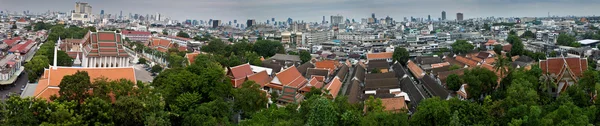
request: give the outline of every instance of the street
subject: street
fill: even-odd
[[[22,91],[21,88],[22,88],[27,84],[28,80],[28,75],[25,71],[21,73],[21,74],[18,78],[13,84],[7,85],[1,85],[0,88],[0,96],[2,101],[7,98],[7,94],[13,94],[20,95]]]

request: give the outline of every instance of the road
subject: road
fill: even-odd
[[[3,101],[7,98],[6,95],[11,93],[13,94],[20,95],[22,91],[21,92],[21,88],[27,85],[28,79],[28,75],[24,70],[21,74],[13,84],[8,85],[4,85],[0,86],[0,97],[3,97],[1,98],[0,99]]]
[[[143,82],[151,82],[154,78],[155,77],[151,76],[151,73],[147,71],[142,67],[144,66],[140,64],[136,64],[134,65],[135,71],[135,75],[137,80],[139,80]]]

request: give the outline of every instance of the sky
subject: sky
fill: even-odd
[[[358,20],[370,17],[373,12],[377,18],[384,18],[388,15],[398,21],[404,18],[417,17],[427,18],[428,14],[433,19],[441,18],[441,12],[446,11],[448,20],[456,20],[456,13],[464,13],[464,18],[491,17],[544,17],[548,15],[567,16],[567,15],[584,16],[600,15],[600,0],[0,0],[0,10],[5,10],[21,12],[28,10],[32,13],[37,13],[51,11],[59,11],[66,12],[73,9],[76,1],[91,3],[93,14],[99,14],[101,9],[107,14],[118,14],[123,10],[123,15],[128,17],[129,13],[146,15],[159,13],[163,16],[178,20],[193,19],[199,20],[218,19],[225,21],[230,21],[236,19],[240,22],[249,19],[256,19],[259,23],[274,18],[278,21],[284,21],[290,18],[307,22],[321,22],[324,15],[328,22],[331,15],[341,15],[345,18]]]

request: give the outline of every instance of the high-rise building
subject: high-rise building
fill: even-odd
[[[331,23],[331,26],[338,26],[338,25],[343,23],[343,16],[340,15],[334,16],[333,15],[329,18],[332,18],[330,19]]]
[[[71,20],[77,21],[86,22],[92,21],[92,6],[87,3],[80,2],[76,2],[74,11],[73,11],[71,16]]]
[[[211,18],[212,22],[212,27],[215,28],[220,27],[218,26],[222,23],[221,22],[220,20],[212,20]]]
[[[462,16],[464,16],[463,13],[459,13],[455,14],[457,15],[457,21],[462,21],[464,17]]]
[[[323,16],[322,23],[323,24],[325,24],[325,16]]]
[[[287,20],[287,24],[290,25],[291,25],[293,21],[292,18],[288,18]]]
[[[274,22],[275,22],[275,18],[271,18],[271,21]]]
[[[123,18],[122,14],[122,10],[121,12],[120,10],[119,19],[122,19]]]
[[[442,18],[440,19],[445,20],[446,20],[446,12],[444,11],[441,12]]]
[[[266,24],[270,24],[270,20],[266,20]]]
[[[375,13],[372,13],[371,18],[376,19],[378,18],[375,17]]]
[[[428,15],[428,21],[431,21],[431,17],[432,16]]]
[[[161,21],[161,17],[160,13],[156,13],[156,19],[157,21]]]
[[[256,23],[255,19],[248,19],[246,23],[247,27],[250,27],[255,25]]]
[[[237,24],[237,20],[234,20],[234,23]]]

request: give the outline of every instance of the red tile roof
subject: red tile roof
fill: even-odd
[[[327,88],[325,89],[329,90],[329,95],[330,93],[332,97],[335,98],[337,97],[342,85],[342,82],[338,79],[340,78],[336,77],[328,84],[327,83]]]
[[[13,46],[13,47],[9,49],[9,52],[18,53],[16,52],[21,53],[27,53],[33,46],[35,44],[33,40],[27,40],[26,42],[17,44]]]
[[[508,52],[510,52],[512,48],[512,45],[510,44],[506,45],[505,45],[502,47],[503,51]]]
[[[472,67],[477,66],[478,62],[476,61],[474,61],[470,59],[468,59],[462,56],[456,56],[455,59],[456,60],[464,64],[470,66],[468,67]]]
[[[130,55],[124,51],[121,40],[120,33],[102,31],[100,32],[88,32],[84,38],[85,41],[83,50],[84,54],[88,57],[127,57]]]
[[[367,57],[367,60],[382,59],[391,59],[393,55],[393,52],[383,52],[381,53],[368,53],[366,57]]]
[[[314,87],[318,89],[322,88],[324,84],[324,77],[322,76],[312,76],[312,77],[309,81],[307,85],[302,88],[301,90],[305,92],[309,92],[312,87]]]
[[[446,66],[449,66],[451,64],[448,62],[442,62],[444,63],[431,64],[431,67],[434,68],[438,68]]]
[[[425,73],[424,72],[422,69],[413,62],[410,59],[407,63],[407,65],[408,69],[412,72],[415,77],[420,79],[421,78],[423,77]]]
[[[546,60],[540,60],[540,67],[545,75],[545,73],[546,73],[558,75],[560,74],[565,65],[572,71],[573,75],[577,77],[580,77],[584,71],[588,69],[587,59],[583,58],[572,57],[566,58],[558,57],[560,58],[549,58]]]
[[[486,46],[495,45],[496,44],[496,40],[489,39],[491,40],[487,40],[489,41],[485,43]]]
[[[123,35],[152,35],[151,32],[136,31],[129,31],[125,30],[121,33],[123,33]]]
[[[3,42],[5,43],[9,46],[13,46],[11,45],[16,44],[17,40],[18,41],[22,39],[19,37],[14,37],[16,38],[4,39]]]
[[[249,64],[244,64],[233,67],[230,67],[228,73],[226,74],[231,77],[233,86],[236,87],[240,87],[243,82],[244,82],[246,77],[249,75],[254,74]]]

